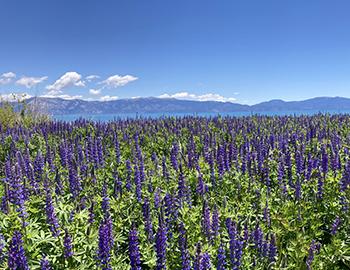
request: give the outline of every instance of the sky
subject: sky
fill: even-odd
[[[29,96],[76,98],[91,100],[111,100],[119,98],[153,97],[173,97],[182,99],[227,101],[250,104],[273,99],[299,100],[320,96],[337,96],[350,97],[350,1],[346,0],[218,0],[214,1],[198,0],[137,0],[103,0],[69,0],[0,0],[0,93],[4,98],[11,93],[25,93]]]

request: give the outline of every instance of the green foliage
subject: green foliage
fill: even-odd
[[[309,180],[297,174],[294,152],[292,156],[291,182],[295,184],[298,177],[302,177],[300,200],[295,198],[295,187],[287,185],[286,193],[282,192],[278,177],[278,162],[281,150],[276,145],[267,151],[267,156],[263,163],[269,170],[270,186],[261,180],[262,173],[241,172],[243,158],[239,152],[237,159],[223,175],[219,176],[217,163],[213,174],[215,185],[212,181],[211,168],[202,153],[206,151],[215,151],[221,142],[233,143],[238,150],[247,142],[267,141],[270,134],[283,135],[290,139],[296,133],[306,136],[308,130],[303,123],[303,118],[290,117],[282,126],[278,118],[253,117],[245,119],[220,118],[208,120],[192,118],[187,122],[183,119],[166,119],[99,123],[79,122],[67,124],[48,121],[42,123],[18,120],[7,126],[9,133],[2,132],[2,146],[0,150],[1,171],[0,178],[5,178],[4,162],[11,157],[15,168],[17,150],[30,155],[30,166],[34,167],[34,160],[39,152],[47,158],[47,146],[52,150],[53,170],[46,161],[42,176],[38,179],[39,193],[32,192],[28,176],[23,172],[23,179],[28,190],[28,198],[25,205],[28,214],[26,218],[27,226],[23,227],[21,219],[13,203],[9,202],[9,213],[0,212],[0,231],[6,239],[5,252],[15,230],[20,230],[24,237],[24,247],[31,269],[39,269],[42,255],[47,255],[54,269],[99,269],[96,258],[99,237],[98,232],[103,216],[101,207],[103,183],[107,184],[113,228],[114,244],[111,259],[111,269],[129,269],[128,233],[133,223],[137,225],[140,246],[142,269],[155,269],[156,263],[155,243],[147,238],[141,203],[137,201],[133,171],[131,177],[132,187],[130,191],[125,188],[127,176],[126,160],[137,163],[134,136],[136,132],[139,136],[146,177],[142,187],[142,197],[150,200],[153,231],[158,229],[161,210],[154,207],[155,188],[160,188],[162,198],[168,193],[174,195],[178,194],[178,180],[180,172],[171,167],[170,150],[174,140],[180,145],[178,161],[182,163],[184,177],[191,194],[191,203],[185,202],[179,207],[174,226],[183,223],[187,232],[188,249],[192,259],[195,255],[197,242],[201,242],[203,251],[211,255],[213,270],[217,261],[218,248],[222,241],[229,257],[229,237],[225,222],[228,217],[237,222],[242,237],[243,226],[247,223],[251,233],[258,223],[265,234],[275,234],[278,253],[274,263],[259,254],[250,240],[244,245],[241,269],[305,269],[310,244],[314,239],[322,245],[312,264],[313,269],[350,269],[350,246],[349,211],[341,210],[339,184],[349,158],[347,154],[350,118],[342,125],[336,125],[326,116],[320,116],[314,120],[320,125],[320,133],[328,129],[341,138],[344,143],[339,145],[339,153],[342,166],[337,172],[329,171],[324,177],[323,198],[317,198],[318,186],[318,169],[314,167]],[[205,200],[211,209],[217,204],[220,216],[220,234],[214,239],[207,239],[202,230],[202,213]],[[70,192],[69,166],[63,166],[60,151],[62,146],[73,152],[72,166],[76,166],[82,189],[75,199]],[[60,234],[54,238],[47,222],[45,210],[44,180],[48,181],[52,194],[55,211],[59,222]],[[167,269],[181,269],[181,257],[178,243],[179,233],[175,228],[167,243]],[[196,192],[199,173],[196,168],[187,167],[188,140],[192,137],[198,154],[198,163],[207,191],[203,196]],[[103,165],[95,165],[87,156],[97,138],[101,139],[103,151]],[[305,143],[305,160],[308,153],[318,158],[321,145],[330,141],[329,136],[319,140],[315,138]],[[64,242],[64,228],[72,235],[74,256],[67,260],[63,258]],[[332,224],[338,215],[342,222],[336,235],[329,234]],[[116,134],[120,145],[121,161],[117,163],[114,140]],[[163,177],[161,160],[164,155],[169,173],[169,180]],[[115,194],[115,174],[122,180],[122,193]],[[206,150],[204,135],[212,136],[218,140]],[[89,223],[89,207],[95,202],[95,222]],[[60,176],[63,186],[62,194],[57,194],[56,171]],[[271,224],[265,221],[264,210],[269,205]],[[0,198],[6,193],[7,186],[4,181],[0,186]],[[295,145],[288,141],[290,151],[300,147],[299,142]],[[151,161],[153,152],[158,156],[158,163]],[[6,269],[7,263],[5,259],[0,265],[0,269]],[[257,160],[249,168],[257,171]],[[78,152],[79,145],[83,151],[81,161]],[[349,200],[349,189],[342,194]],[[87,168],[87,174],[81,173],[85,164]],[[282,181],[288,182],[286,173]],[[234,124],[240,126],[233,131]]]

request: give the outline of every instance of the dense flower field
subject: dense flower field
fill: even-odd
[[[228,117],[205,118],[195,117],[121,120],[105,123],[78,120],[72,123],[51,121],[35,125],[29,129],[19,126],[6,130],[1,129],[0,144],[1,211],[0,216],[0,269],[264,269],[350,269],[349,187],[350,183],[350,115],[317,115],[295,117],[290,116],[280,117],[255,116],[238,118]]]

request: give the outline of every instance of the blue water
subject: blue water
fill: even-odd
[[[204,117],[225,116],[236,116],[234,117],[257,115],[279,116],[286,115],[312,115],[320,113],[339,114],[350,114],[350,110],[327,110],[323,111],[315,110],[304,110],[302,111],[281,111],[259,112],[239,112],[217,113],[145,113],[141,114],[137,113],[131,113],[109,114],[81,114],[59,115],[53,115],[52,117],[57,120],[69,121],[73,121],[80,118],[84,118],[89,120],[98,121],[111,121],[117,119],[124,119],[147,118],[175,117],[190,116],[200,116]]]

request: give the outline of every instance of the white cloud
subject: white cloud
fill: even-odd
[[[48,78],[47,76],[41,77],[27,77],[25,76],[20,79],[16,81],[16,84],[24,86],[27,88],[30,88],[44,81]]]
[[[50,98],[59,98],[68,100],[81,99],[84,97],[80,95],[73,95],[73,96],[66,94],[57,95],[45,94],[46,95],[42,95],[39,97]]]
[[[89,92],[90,94],[95,95],[99,95],[101,93],[101,89],[90,89]]]
[[[0,85],[8,84],[8,83],[12,82],[12,81],[16,76],[16,74],[12,72],[8,72],[6,73],[2,73],[4,74],[0,75]]]
[[[103,101],[111,101],[119,99],[118,98],[118,96],[113,96],[105,95],[107,96],[103,96],[98,100]]]
[[[101,77],[97,75],[88,75],[90,76],[86,76],[85,79],[86,81],[90,82],[99,78]]]
[[[205,101],[211,101],[228,102],[232,102],[236,101],[236,99],[232,97],[225,97],[218,94],[212,93],[207,93],[202,95],[192,94],[191,94],[187,92],[177,92],[179,93],[172,94],[168,94],[166,93],[159,96],[157,97],[162,98],[172,98],[186,100]]]
[[[51,95],[56,95],[61,94],[63,89],[72,86],[76,86],[80,87],[85,86],[84,82],[80,80],[82,76],[79,73],[75,72],[67,72],[52,84],[47,86],[46,89],[49,90],[48,94]]]
[[[33,97],[30,94],[26,93],[11,93],[7,94],[1,94],[0,97],[0,101],[7,101],[11,102],[20,101]]]
[[[119,76],[121,75],[114,75],[107,78],[107,79],[99,83],[100,84],[104,84],[106,87],[115,88],[123,86],[129,83],[138,79],[138,78],[131,75]]]

